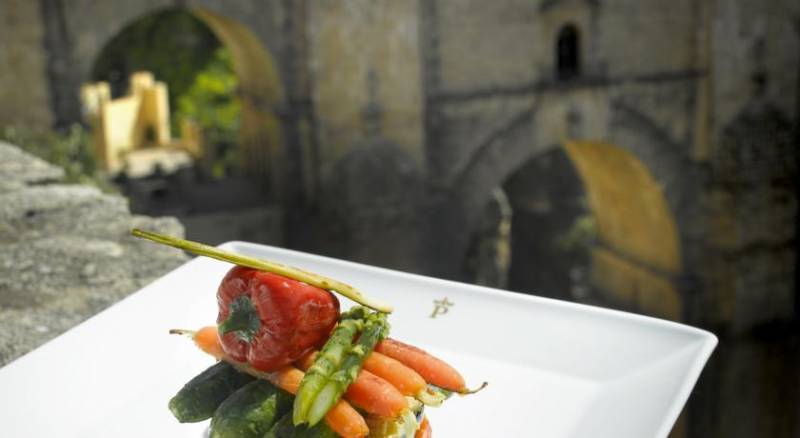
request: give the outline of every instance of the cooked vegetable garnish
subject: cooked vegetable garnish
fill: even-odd
[[[294,362],[307,352],[324,343],[340,316],[339,300],[329,291],[275,274],[237,265],[226,274],[217,291],[218,312],[217,321],[224,351],[237,361],[245,362],[262,371],[273,371]]]
[[[197,331],[173,330],[169,333],[187,335],[202,350],[220,361],[190,381],[168,404],[179,422],[194,422],[212,417],[209,438],[376,438],[431,438],[431,428],[424,414],[424,406],[438,406],[453,393],[468,394],[484,389],[486,383],[475,390],[467,389],[463,378],[452,366],[418,348],[389,338],[387,314],[392,308],[368,300],[349,285],[288,266],[231,253],[197,243],[145,231],[133,230],[133,235],[239,265],[229,270],[217,290],[217,326],[205,327]],[[342,313],[334,290],[362,304]]]
[[[293,413],[293,421],[295,425],[305,423],[312,404],[328,380],[340,365],[345,354],[351,347],[354,338],[363,326],[363,320],[359,318],[354,319],[355,311],[344,313],[342,320],[335,329],[311,367],[307,371],[295,398]]]
[[[416,394],[415,398],[427,406],[437,407],[441,405],[445,400],[449,399],[453,392],[427,384],[424,389]],[[478,389],[485,387],[486,383],[485,384]]]
[[[404,395],[413,396],[427,387],[425,380],[416,372],[395,359],[375,351],[373,351],[364,362],[363,369],[368,371],[388,381]]]
[[[404,397],[394,385],[362,368],[354,381],[346,389],[345,398],[369,414],[370,424],[381,424],[381,430],[404,430],[408,422],[408,412],[417,412],[421,404],[412,397]],[[233,360],[221,348],[216,327],[205,327],[196,332],[184,330],[172,330],[171,333],[189,335],[201,349],[209,354],[230,364],[239,371],[270,382],[288,393],[296,394],[305,374],[300,370],[291,366],[285,367],[275,372],[262,372],[244,363]],[[346,438],[363,438],[368,434],[372,435],[365,419],[346,400],[338,400],[324,416],[326,425],[339,436]],[[424,353],[423,361],[435,363],[443,362],[415,347],[390,340],[376,341],[381,338],[380,332],[388,329],[385,325],[380,331],[375,328],[382,325],[374,323],[385,318],[385,315],[370,314],[367,319],[371,321],[369,332],[366,327],[356,343],[365,342],[368,347],[374,338],[378,348],[384,348],[388,345],[403,344],[404,350],[409,350],[417,354]],[[416,392],[413,396],[427,405],[438,404],[449,395],[450,391],[427,383],[425,390]],[[294,435],[274,435],[283,436],[318,438],[326,437],[320,423],[313,427],[300,426],[290,429]],[[311,352],[300,359],[296,364],[302,368],[311,367],[320,353]],[[355,345],[341,363],[341,369],[334,374],[343,373],[348,368],[346,363],[361,355]],[[369,361],[378,369],[383,368],[385,363],[393,363],[380,358],[380,353],[371,353],[377,357],[377,361]],[[417,437],[430,436],[430,425],[424,425],[417,430]],[[420,396],[424,391],[437,402],[422,401]],[[456,391],[463,394],[474,392],[462,387]],[[355,314],[346,312],[342,321],[347,321]],[[285,422],[291,420],[291,413],[287,413]],[[273,433],[278,433],[280,429],[275,429]]]
[[[350,402],[369,413],[377,415],[387,415],[380,412],[399,412],[396,407],[402,402],[402,396],[411,396],[428,406],[437,407],[447,398],[450,392],[445,390],[431,388],[418,373],[396,360],[374,351],[366,359],[359,375],[353,383],[349,386],[345,396]],[[313,351],[294,363],[302,370],[307,370],[313,363],[318,353]],[[374,384],[373,379],[362,379],[362,375],[368,372],[374,374],[381,382],[380,386]]]
[[[421,422],[420,427],[415,436],[415,438],[432,438],[432,429],[428,420],[426,416]]]
[[[370,418],[368,425],[370,428],[370,438],[405,438],[414,436],[419,427],[419,424],[413,412],[406,410],[399,419]]]
[[[191,241],[157,233],[133,228],[132,235],[170,246],[200,255],[260,270],[274,273],[324,289],[334,291],[360,304],[380,312],[389,313],[393,311],[392,306],[370,299],[348,284],[316,274],[293,267],[274,262],[259,259],[218,249],[214,247]]]
[[[366,318],[364,329],[355,345],[347,353],[341,363],[340,369],[333,374],[325,385],[319,392],[307,414],[307,421],[312,426],[321,420],[325,414],[338,400],[356,378],[367,355],[371,353],[377,343],[388,336],[389,326],[384,313],[370,313]]]
[[[305,373],[290,365],[274,372],[265,372],[257,370],[245,363],[237,362],[225,354],[222,350],[218,340],[216,327],[205,327],[195,332],[184,330],[171,330],[170,333],[192,336],[197,346],[203,351],[219,360],[223,360],[231,364],[239,371],[267,381],[291,394],[296,394]],[[348,403],[344,400],[340,400],[325,416],[325,421],[328,426],[343,438],[363,438],[368,434],[369,430],[363,417]]]
[[[261,438],[273,425],[279,418],[291,409],[292,397],[264,380],[256,380],[242,387],[224,401],[216,411],[211,422],[211,429],[210,438]]]
[[[270,430],[263,438],[336,438],[339,436],[327,426],[321,423],[311,428],[304,426],[294,426],[292,418],[292,414],[288,413],[281,418]]]
[[[346,400],[356,407],[361,409],[370,414],[390,418],[394,418],[400,415],[409,407],[406,398],[393,386],[388,382],[381,378],[367,371],[362,369],[359,373],[354,382],[348,386],[345,395]]]
[[[345,394],[346,400],[369,414],[385,417],[395,417],[407,408],[406,398],[390,383],[385,380],[362,369],[356,379],[348,388]],[[306,370],[312,365],[317,353],[313,352],[300,360],[295,364],[302,370]]]
[[[198,422],[211,418],[218,406],[227,398],[241,387],[254,380],[252,376],[240,372],[231,365],[224,362],[220,362],[205,370],[187,383],[169,402],[169,409],[180,423],[191,422]]]
[[[376,345],[376,351],[396,359],[417,372],[429,383],[462,394],[468,394],[476,392],[486,387],[486,381],[478,388],[474,390],[466,388],[465,381],[458,371],[448,364],[423,350],[393,339],[387,339]]]

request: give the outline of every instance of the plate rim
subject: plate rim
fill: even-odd
[[[265,247],[278,253],[314,258],[326,263],[331,263],[343,266],[369,270],[382,274],[386,274],[459,287],[468,293],[484,296],[500,294],[508,299],[516,300],[572,309],[578,308],[582,311],[613,318],[621,318],[670,330],[675,330],[696,336],[694,343],[700,344],[697,352],[692,360],[687,373],[669,408],[663,416],[656,437],[667,437],[687,402],[702,372],[719,341],[718,337],[710,331],[682,323],[651,316],[596,306],[588,304],[572,302],[507,290],[472,284],[356,262],[303,251],[238,240],[231,240],[218,245],[221,249],[232,250],[237,247]]]
[[[656,437],[667,437],[690,396],[695,385],[719,341],[716,335],[704,329],[677,322],[640,314],[586,304],[572,302],[445,279],[336,258],[304,251],[289,249],[267,244],[235,240],[223,242],[216,247],[227,250],[248,249],[257,251],[265,249],[279,255],[297,256],[330,265],[402,278],[460,288],[463,293],[485,297],[495,297],[499,294],[509,300],[565,309],[618,320],[625,320],[690,335],[694,338],[686,346],[697,344],[698,348],[688,365],[685,377],[681,379],[680,386],[674,395],[668,409],[664,411]],[[36,359],[30,356],[42,354],[41,350],[96,319],[101,315],[121,305],[142,291],[155,286],[165,278],[181,270],[190,269],[202,256],[197,256],[155,278],[125,297],[40,345],[0,367],[0,378],[8,371],[23,366],[26,361]]]

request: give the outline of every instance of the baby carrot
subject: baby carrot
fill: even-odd
[[[399,416],[408,406],[405,396],[389,382],[370,372],[362,369],[352,384],[346,389],[345,398],[354,405],[369,413],[383,417],[392,418]],[[294,364],[301,369],[306,369],[314,363],[317,352],[312,352],[307,354]]]
[[[303,372],[291,366],[287,366],[277,371],[270,373],[264,373],[266,379],[276,386],[295,395],[304,376]]]
[[[418,430],[415,435],[415,438],[432,438],[432,429],[428,420],[426,416],[424,416],[422,421]]]
[[[367,357],[362,368],[389,382],[404,395],[410,396],[414,396],[426,388],[426,382],[417,372],[403,364],[397,360],[378,352],[373,352]]]
[[[387,339],[377,344],[375,351],[395,359],[419,373],[427,382],[445,389],[458,392],[462,392],[467,391],[463,377],[453,367],[423,350],[418,348],[393,339]]]
[[[364,419],[350,404],[343,400],[339,400],[325,415],[325,421],[328,426],[342,437],[351,438],[361,438],[366,436],[369,431]],[[296,394],[304,375],[302,371],[290,366],[287,366],[280,370],[271,374],[270,382],[290,393]]]
[[[234,360],[227,356],[222,349],[217,333],[217,327],[203,327],[192,335],[197,346],[203,351],[220,360],[224,360],[230,363],[240,371],[250,374],[255,377],[265,379],[289,393],[295,394],[305,373],[293,367],[288,366],[274,372],[263,372],[255,369],[246,364]],[[325,415],[325,421],[331,429],[344,438],[362,438],[367,436],[369,430],[363,417],[350,404],[343,400],[339,400]],[[189,334],[192,332],[181,330],[172,330],[171,333],[184,334]]]
[[[226,356],[219,341],[217,328],[212,326],[208,326],[202,328],[196,332],[193,339],[198,348],[211,355],[217,359],[220,360]]]
[[[352,384],[347,387],[345,394],[345,398],[356,406],[372,414],[388,418],[394,418],[399,416],[402,412],[408,408],[408,404],[404,396],[393,386],[385,380],[367,371],[362,369]]]
[[[325,415],[325,423],[335,432],[342,437],[347,438],[364,438],[369,434],[369,430],[364,419],[359,412],[354,409],[350,404],[343,400],[339,400]]]

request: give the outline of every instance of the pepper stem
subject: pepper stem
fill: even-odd
[[[136,229],[132,229],[131,234],[135,236],[180,249],[199,255],[208,257],[246,267],[274,273],[324,289],[336,292],[360,304],[382,313],[391,313],[393,310],[392,306],[370,299],[348,284],[293,267],[226,251],[199,243],[153,232]]]
[[[229,313],[228,318],[217,326],[221,336],[233,331],[237,337],[247,342],[251,342],[261,326],[259,316],[250,298],[247,296],[242,295],[233,300],[228,307]]]

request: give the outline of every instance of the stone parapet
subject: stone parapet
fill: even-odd
[[[94,187],[60,183],[64,175],[63,170],[28,154],[13,145],[0,142],[0,262],[0,319],[3,328],[0,332],[0,366],[28,352],[144,286],[189,259],[183,253],[132,238],[129,234],[130,228],[137,227],[174,235],[184,235],[184,227],[175,218],[153,218],[131,214],[126,200],[118,195],[106,194]]]

